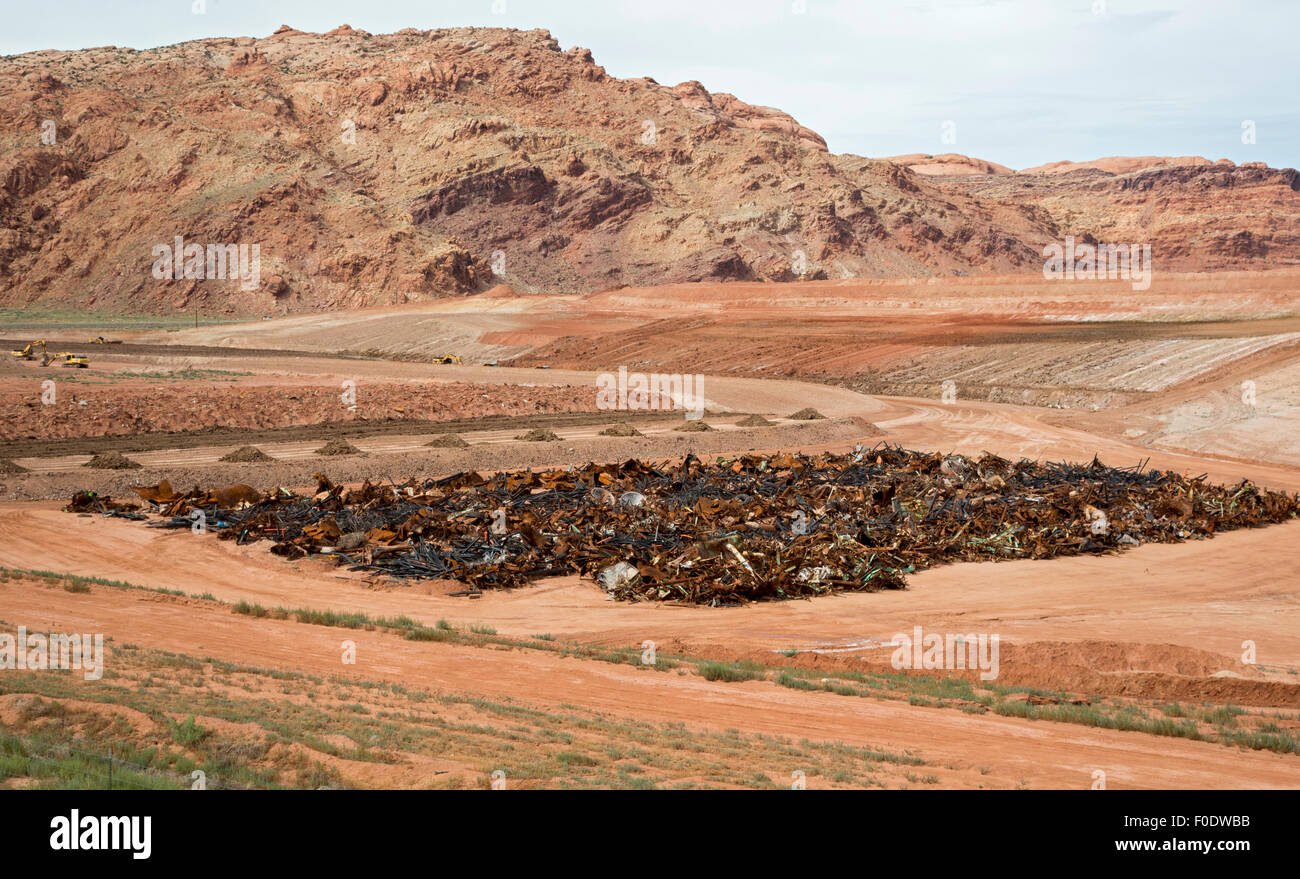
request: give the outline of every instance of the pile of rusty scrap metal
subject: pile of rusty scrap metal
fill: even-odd
[[[621,465],[589,464],[564,470],[504,472],[488,478],[476,473],[347,489],[318,474],[316,494],[306,497],[280,489],[261,497],[244,486],[180,494],[164,484],[136,489],[160,517],[151,525],[208,530],[240,544],[270,539],[272,552],[290,559],[325,552],[354,569],[400,580],[437,577],[464,582],[470,595],[484,589],[517,587],[537,578],[574,573],[592,577],[615,599],[673,600],[718,605],[856,590],[903,588],[907,573],[944,562],[1039,558],[1120,550],[1143,543],[1208,537],[1219,531],[1286,521],[1300,514],[1300,496],[1263,490],[1245,481],[1232,487],[1138,467],[1010,461],[987,453],[979,458],[924,453],[883,445],[843,455],[742,456],[707,464],[694,457],[661,466],[630,459]],[[91,506],[107,512],[132,509],[98,497]],[[89,508],[76,498],[69,510]]]

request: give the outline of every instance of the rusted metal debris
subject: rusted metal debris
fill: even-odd
[[[906,574],[944,562],[1035,558],[1114,551],[1145,543],[1209,537],[1218,531],[1282,522],[1300,514],[1300,496],[1263,490],[1246,481],[1226,487],[1169,472],[1089,464],[1014,462],[986,453],[978,458],[924,453],[883,445],[845,455],[740,456],[706,464],[694,457],[658,465],[637,460],[561,470],[504,472],[488,478],[474,472],[348,489],[319,474],[316,494],[302,497],[282,489],[250,497],[243,486],[181,494],[164,484],[135,489],[157,514],[153,527],[192,527],[197,518],[220,537],[243,544],[269,539],[272,552],[290,559],[323,552],[354,569],[396,579],[443,578],[467,583],[468,593],[521,586],[536,578],[575,573],[593,578],[619,600],[671,600],[714,605],[904,587]],[[123,515],[137,508],[81,493],[67,509]]]

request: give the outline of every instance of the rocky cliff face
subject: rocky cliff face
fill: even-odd
[[[1256,266],[1297,256],[1295,172],[1213,166],[1123,175],[1085,170],[1022,186],[1020,175],[932,179],[892,162],[828,153],[824,140],[789,116],[689,82],[674,86],[609,77],[585,48],[562,49],[545,31],[453,29],[372,35],[343,26],[324,35],[283,28],[265,39],[206,39],[143,52],[111,47],[0,58],[0,304],[162,312],[191,307],[237,314],[357,307],[463,294],[503,282],[528,292],[576,292],[677,281],[1038,271],[1043,243],[1067,232],[1152,234],[1194,263],[1212,230],[1213,263]],[[257,245],[258,276],[210,278],[212,249]],[[179,258],[160,257],[179,237]]]
[[[1086,167],[1075,170],[955,179],[949,185],[975,197],[1030,212],[1050,235],[1111,243],[1150,243],[1157,268],[1172,271],[1207,271],[1282,267],[1300,264],[1300,176],[1295,169],[1272,169],[1260,163],[1209,162],[1202,160],[1170,160],[1120,173]]]

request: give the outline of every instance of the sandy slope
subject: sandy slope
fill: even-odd
[[[1108,787],[1300,787],[1300,760],[1266,752],[1230,750],[1219,745],[1158,738],[1138,734],[910,706],[906,704],[796,692],[763,682],[728,684],[593,661],[530,654],[524,662],[518,652],[408,642],[389,636],[233,616],[224,609],[147,594],[95,587],[90,595],[73,595],[57,590],[22,591],[12,582],[0,585],[5,617],[52,630],[90,629],[139,646],[214,657],[249,665],[399,681],[410,687],[480,694],[549,708],[573,702],[618,716],[716,730],[730,729],[907,751],[942,768],[941,781],[948,786],[1025,786],[1087,789],[1097,768],[1107,773]],[[357,666],[340,666],[340,641],[344,636],[357,644]],[[774,773],[788,774],[789,767],[762,767]]]

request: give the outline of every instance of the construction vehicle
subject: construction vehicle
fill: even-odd
[[[43,356],[46,352],[46,344],[45,340],[29,342],[22,350],[11,350],[11,355],[17,359],[26,360],[34,360],[36,356],[36,350],[38,346]]]
[[[67,352],[63,352],[57,356],[62,359],[58,362],[61,367],[72,368],[89,368],[90,361],[88,356]]]
[[[98,336],[87,339],[87,344],[113,345],[122,344],[121,340],[115,340],[111,341],[106,339],[103,335]]]
[[[448,365],[446,364],[462,365],[462,359],[460,355],[454,354],[447,354],[434,358],[432,362],[435,364],[439,364]]]

